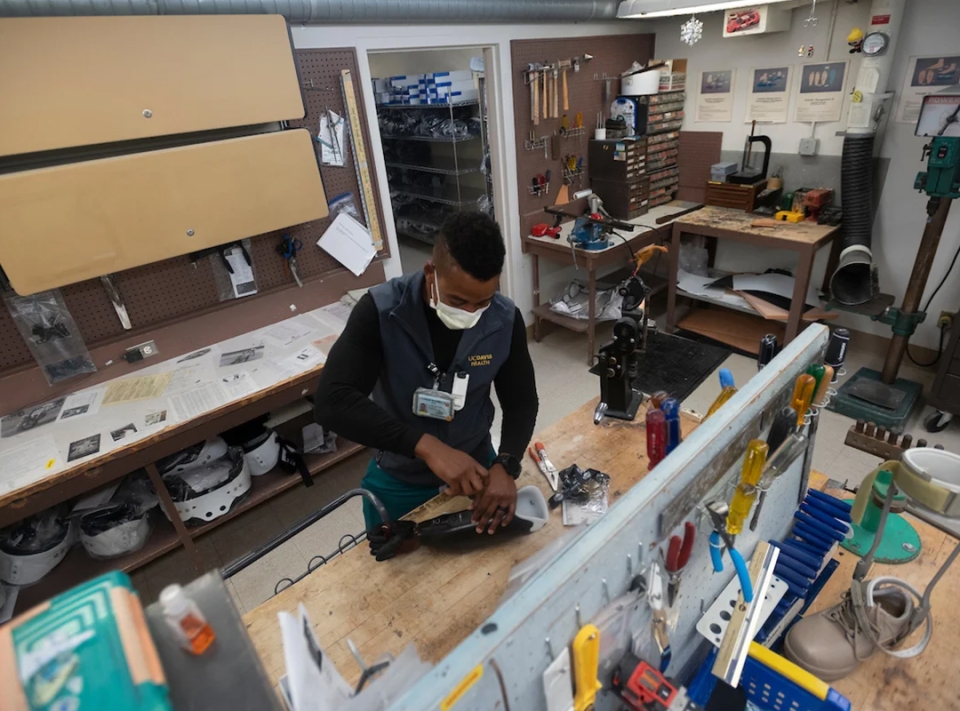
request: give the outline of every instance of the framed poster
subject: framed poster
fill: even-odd
[[[916,124],[924,95],[940,91],[944,87],[960,84],[960,56],[931,55],[933,56],[915,56],[910,58],[900,97],[896,121],[903,123]]]
[[[754,121],[768,123],[786,123],[788,118],[791,72],[791,67],[787,66],[759,68],[753,70],[750,92],[748,98],[745,119],[747,123]]]
[[[845,83],[848,65],[847,60],[837,62],[815,63],[802,65],[796,103],[794,120],[798,122],[835,122],[841,120]]]
[[[733,91],[735,70],[729,68],[728,70],[706,71],[701,73],[695,113],[695,122],[732,122],[733,102]]]

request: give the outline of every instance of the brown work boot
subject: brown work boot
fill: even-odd
[[[860,662],[872,656],[878,649],[861,625],[861,621],[855,613],[851,592],[847,589],[838,605],[801,620],[789,630],[784,643],[784,653],[788,659],[824,681],[829,682],[842,678],[854,671]],[[873,591],[872,600],[866,599],[865,615],[875,636],[883,647],[890,649],[900,643],[909,634],[909,622],[914,609],[914,601],[903,589],[893,586],[879,586]],[[866,582],[854,584],[866,590]]]

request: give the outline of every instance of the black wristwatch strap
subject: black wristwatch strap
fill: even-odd
[[[494,464],[500,464],[509,475],[515,480],[518,478],[522,471],[522,466],[519,460],[511,454],[505,453],[500,453],[494,460]]]

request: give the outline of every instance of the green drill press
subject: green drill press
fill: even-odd
[[[960,197],[960,87],[955,86],[924,97],[914,135],[933,138],[924,148],[923,159],[927,160],[927,170],[917,174],[914,188],[929,195],[926,224],[901,308],[891,306],[870,318],[891,326],[893,332],[882,371],[862,368],[842,386],[829,408],[855,419],[871,422],[888,430],[900,432],[922,392],[921,384],[897,376],[910,337],[926,316],[920,304],[952,201]]]

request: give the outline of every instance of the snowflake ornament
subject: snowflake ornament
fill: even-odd
[[[680,37],[683,42],[691,46],[698,42],[702,37],[703,31],[703,23],[693,15],[690,19],[681,25]]]

